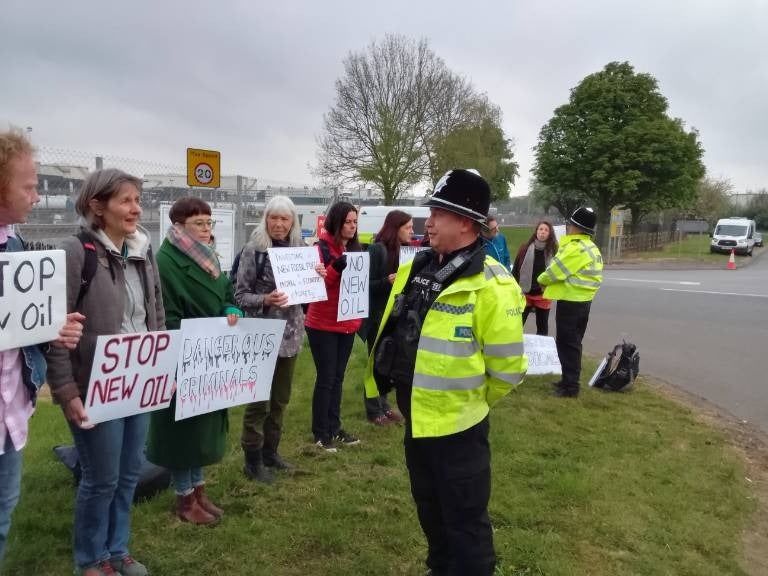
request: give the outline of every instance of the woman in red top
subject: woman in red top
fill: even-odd
[[[315,444],[326,451],[335,452],[334,443],[345,445],[359,444],[359,439],[341,429],[340,411],[344,373],[352,350],[355,334],[362,324],[360,319],[337,321],[337,313],[341,276],[347,264],[345,252],[362,250],[357,236],[357,211],[353,205],[347,202],[339,202],[330,207],[318,243],[323,264],[318,265],[318,272],[324,278],[328,299],[324,301],[314,302],[309,305],[305,321],[307,336],[317,373],[314,389],[312,411],[312,428]]]
[[[520,246],[513,266],[513,275],[518,282],[526,298],[526,306],[522,317],[522,321],[524,326],[531,309],[535,310],[536,316],[537,335],[548,335],[548,320],[551,301],[542,297],[543,291],[536,279],[547,267],[559,248],[551,223],[541,220],[537,225],[534,233],[528,241]]]

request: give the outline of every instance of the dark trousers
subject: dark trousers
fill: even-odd
[[[408,424],[404,441],[406,462],[409,472],[411,489],[420,523],[428,543],[427,565],[435,576],[492,576],[496,561],[493,543],[492,530],[487,510],[491,486],[489,434],[489,422],[487,418],[465,431],[445,437],[413,439]]]
[[[572,391],[578,391],[581,368],[582,350],[582,341],[587,327],[591,302],[558,301],[556,309],[556,346],[562,369],[562,388]]]
[[[312,430],[315,440],[330,441],[332,437],[338,433],[341,427],[340,412],[343,378],[354,342],[354,334],[345,334],[306,328],[307,335],[317,374],[314,388],[312,410]]]
[[[365,388],[363,386],[363,396],[365,411],[369,421],[381,416],[392,409],[388,402],[386,395],[381,395],[374,398],[366,398]],[[368,351],[368,355],[370,358],[375,341],[376,334],[371,334],[369,331],[366,343]]]
[[[291,395],[292,382],[297,356],[291,357],[278,357],[272,382],[269,401],[256,402],[248,404],[244,414],[241,444],[245,452],[263,450],[272,456],[277,453],[283,426],[283,417]]]
[[[548,335],[548,329],[549,309],[545,309],[532,306],[526,306],[523,312],[522,319],[523,326],[524,325],[531,310],[535,310],[536,326],[536,334],[545,336]]]

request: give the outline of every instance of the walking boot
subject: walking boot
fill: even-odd
[[[296,467],[282,458],[276,450],[267,449],[265,448],[262,452],[263,461],[265,466],[273,468],[277,470],[286,471],[290,471],[295,470]]]
[[[271,484],[275,481],[271,471],[265,467],[261,450],[249,450],[245,452],[245,459],[244,472],[246,476],[256,481],[267,484]]]
[[[176,501],[176,516],[183,521],[198,525],[210,525],[217,522],[217,518],[205,510],[199,504],[194,492],[183,496],[177,494]]]
[[[194,495],[200,507],[210,514],[219,519],[224,516],[224,511],[210,501],[206,494],[204,485],[199,485],[194,488]]]
[[[563,385],[555,389],[553,393],[554,396],[564,398],[574,398],[578,397],[579,393],[579,384],[574,385]]]

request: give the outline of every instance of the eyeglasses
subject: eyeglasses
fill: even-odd
[[[208,220],[197,220],[188,223],[190,224],[198,229],[203,229],[207,228],[214,229],[216,225],[216,221],[210,219]]]

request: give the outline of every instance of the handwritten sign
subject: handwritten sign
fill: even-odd
[[[277,288],[289,296],[288,305],[328,300],[324,279],[315,271],[315,266],[320,262],[318,248],[313,246],[306,247],[269,248],[268,253]]]
[[[369,311],[369,279],[370,255],[366,252],[346,252],[347,265],[342,273],[337,312],[337,321],[368,317]]]
[[[528,369],[527,373],[531,375],[552,374],[562,374],[562,368],[558,356],[554,338],[549,336],[544,336],[524,334],[524,343],[525,353],[528,359]]]
[[[102,335],[97,338],[95,353],[85,407],[89,423],[97,423],[165,408],[169,405],[172,397],[180,337],[180,332],[176,330],[126,334],[108,336]]]
[[[268,400],[270,396],[271,384],[280,345],[286,324],[286,320],[241,318],[234,327],[229,327],[225,318],[183,319],[181,323],[182,341],[179,350],[178,361],[175,420],[179,420],[218,410],[252,402]]]
[[[567,226],[565,225],[557,225],[552,227],[555,235],[556,240],[559,242],[563,236],[567,235]]]
[[[426,247],[410,246],[401,246],[400,249],[399,261],[399,265],[401,266],[413,260],[417,253],[421,251],[429,250],[430,248]]]
[[[8,252],[0,252],[0,351],[55,340],[59,331],[66,321],[66,263],[64,250],[50,250],[48,251]]]

